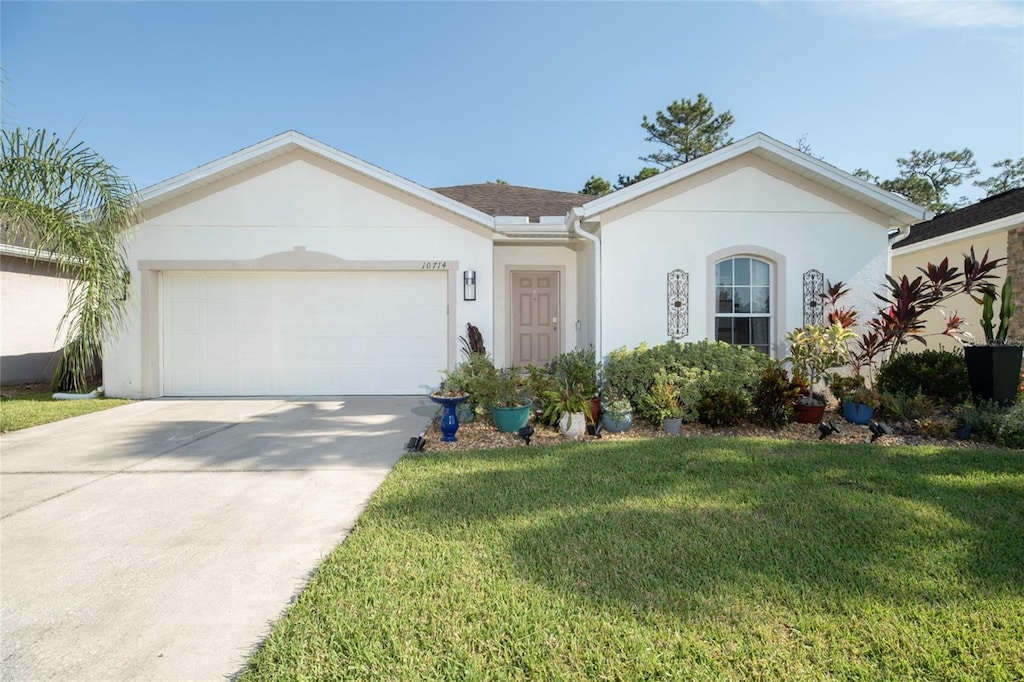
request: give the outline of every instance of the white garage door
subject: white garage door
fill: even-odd
[[[421,394],[440,380],[439,370],[447,366],[448,336],[447,311],[447,276],[446,272],[349,271],[345,272],[164,272],[162,286],[163,394],[169,396]]]

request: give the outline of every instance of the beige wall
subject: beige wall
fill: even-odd
[[[58,326],[66,310],[69,286],[67,280],[58,276],[46,264],[35,264],[17,257],[0,256],[0,353],[2,360],[0,367],[0,380],[5,384],[21,382],[48,381],[54,367],[51,361],[54,354],[64,344],[56,342]]]
[[[970,238],[960,239],[935,246],[920,248],[916,245],[892,251],[892,274],[898,279],[905,275],[912,280],[921,274],[918,268],[931,263],[937,264],[948,256],[950,265],[963,271],[963,255],[973,246],[978,259],[988,250],[990,259],[1007,257],[1007,229]],[[945,314],[956,313],[965,320],[964,330],[983,340],[984,334],[980,326],[982,307],[966,295],[959,295],[949,300],[942,308],[931,311],[925,318],[927,334],[927,347],[915,342],[907,346],[908,350],[917,351],[928,348],[951,350],[962,346],[959,342],[949,337],[939,334],[945,327]],[[1007,270],[1001,266],[997,271],[996,288],[1001,287]]]

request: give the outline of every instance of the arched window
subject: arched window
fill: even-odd
[[[739,256],[718,261],[715,265],[715,292],[714,317],[715,339],[736,345],[751,346],[770,355],[773,321],[772,263],[764,260],[747,256]]]

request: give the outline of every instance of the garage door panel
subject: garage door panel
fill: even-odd
[[[439,370],[448,364],[447,273],[357,271],[321,273],[165,273],[163,284],[163,378],[165,395],[264,395],[399,394],[420,393],[440,380]]]

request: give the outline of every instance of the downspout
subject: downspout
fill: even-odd
[[[601,253],[601,241],[597,236],[583,229],[581,224],[582,218],[581,212],[583,208],[571,208],[568,214],[570,233],[576,234],[591,242],[594,246],[594,278],[595,282],[594,297],[595,335],[594,343],[595,349],[595,356],[599,363],[603,364],[602,335],[603,320],[601,307],[602,301],[601,293],[602,289],[601,264],[602,260]]]

